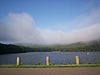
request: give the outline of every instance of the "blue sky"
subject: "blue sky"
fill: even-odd
[[[25,1],[21,0],[0,0],[0,18],[2,18],[7,15],[9,14],[7,13],[20,13],[24,12],[29,14],[35,19],[37,23],[40,28],[49,28],[47,27],[51,28],[49,27],[53,28],[54,24],[56,26],[63,25],[67,24],[66,23],[71,21],[78,16],[83,14],[87,14],[94,8],[100,4],[100,0],[23,0]]]
[[[0,22],[5,22],[5,18],[7,18],[10,13],[14,13],[15,15],[18,14],[25,13],[31,16],[31,18],[35,21],[36,25],[37,28],[41,30],[39,31],[46,34],[42,34],[48,38],[47,35],[48,33],[48,35],[56,32],[59,33],[59,31],[62,32],[71,32],[71,31],[79,29],[89,27],[87,26],[92,26],[93,24],[97,24],[99,21],[100,16],[99,18],[98,15],[100,14],[97,14],[95,18],[96,20],[95,22],[93,18],[96,15],[93,13],[98,13],[100,6],[100,0],[0,0]],[[95,12],[96,11],[98,12]]]

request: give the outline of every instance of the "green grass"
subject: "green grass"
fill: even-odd
[[[60,65],[61,64],[57,65],[52,65],[46,66],[48,65],[20,65],[18,66],[14,64],[9,64],[7,65],[0,65],[0,68],[61,68],[74,67],[100,67],[100,64],[80,64],[78,65],[74,64]]]

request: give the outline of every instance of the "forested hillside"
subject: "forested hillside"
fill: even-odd
[[[100,51],[100,41],[92,41],[94,42],[84,43],[80,42],[67,45],[47,45],[49,46],[45,45],[42,46],[38,45],[40,46],[36,45],[38,46],[34,45],[29,46],[31,47],[20,46],[9,44],[0,44],[0,54],[4,54],[17,53],[33,52],[51,52],[55,51],[64,52],[93,52]]]

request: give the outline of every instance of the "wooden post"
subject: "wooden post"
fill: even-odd
[[[80,63],[80,61],[79,56],[76,56],[76,64],[79,65]]]
[[[46,56],[46,65],[49,65],[49,56]]]
[[[20,65],[20,58],[18,56],[17,59],[16,64],[19,65]]]

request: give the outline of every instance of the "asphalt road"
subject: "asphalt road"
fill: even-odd
[[[0,75],[100,75],[100,67],[94,67],[96,68],[90,67],[86,67],[88,68],[85,67],[83,68],[0,68]]]

